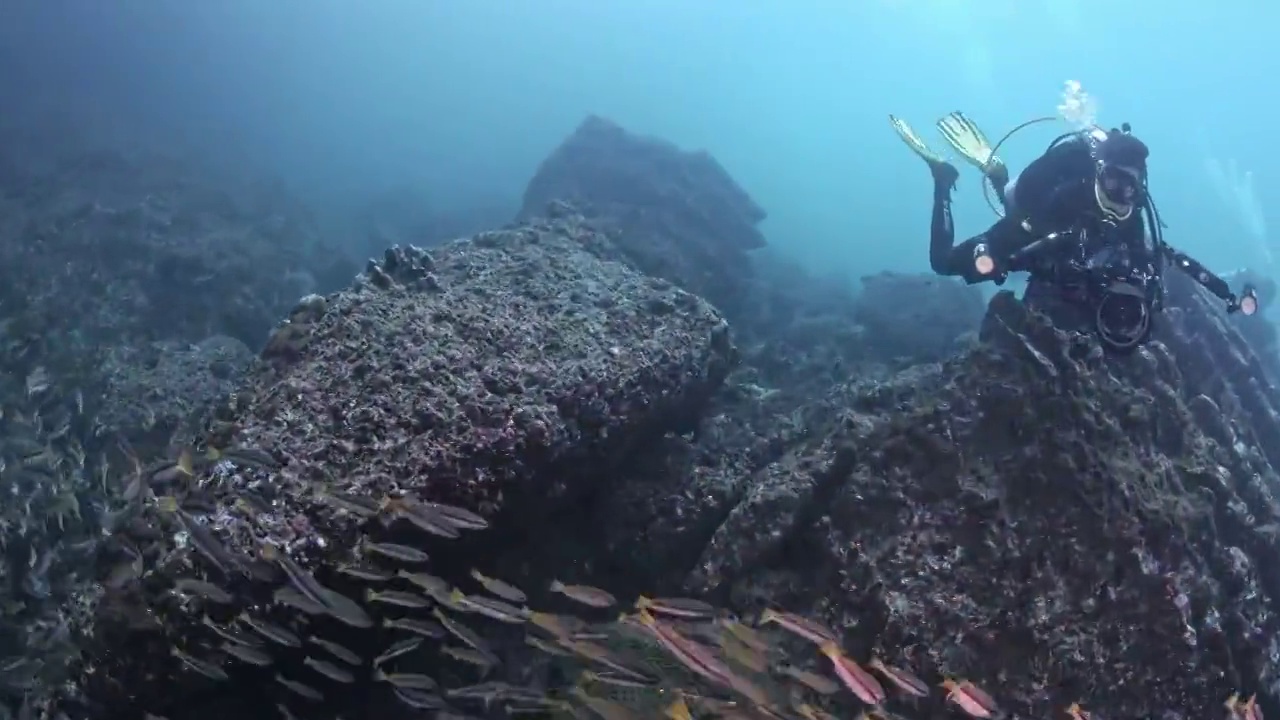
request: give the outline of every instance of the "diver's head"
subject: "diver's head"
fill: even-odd
[[[1089,135],[1092,141],[1097,171],[1095,182],[1095,195],[1101,209],[1120,220],[1126,219],[1135,207],[1144,204],[1149,150],[1146,144],[1131,134],[1127,123],[1121,128],[1105,132],[1097,129]]]

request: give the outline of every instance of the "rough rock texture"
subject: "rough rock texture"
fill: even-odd
[[[913,667],[931,682],[945,674],[973,679],[1019,716],[1050,717],[1077,699],[1109,717],[1208,717],[1220,712],[1222,699],[1234,691],[1273,693],[1278,679],[1280,575],[1272,568],[1280,509],[1274,498],[1277,477],[1267,457],[1277,423],[1258,384],[1252,353],[1217,311],[1168,318],[1166,337],[1126,358],[1108,358],[1091,337],[1058,331],[1003,292],[991,302],[979,346],[952,361],[910,370],[884,385],[836,389],[847,401],[842,424],[758,473],[711,543],[690,583],[745,608],[770,604],[812,613],[843,631],[845,647],[857,657],[880,655]],[[1181,305],[1203,302],[1190,288],[1174,288]],[[1217,370],[1200,365],[1214,346]]]
[[[937,362],[952,356],[961,348],[965,335],[976,331],[984,313],[985,305],[981,290],[957,280],[932,275],[884,272],[862,278],[863,289],[855,309],[855,318],[866,330],[865,340],[875,357],[885,360],[905,358],[911,363]]]
[[[72,666],[98,717],[219,718],[268,712],[283,693],[268,672],[231,665],[229,684],[205,683],[171,661],[173,646],[206,657],[219,642],[199,621],[205,611],[222,624],[242,611],[288,624],[300,618],[270,601],[281,580],[256,574],[262,542],[276,542],[327,585],[360,599],[363,587],[332,572],[362,536],[424,547],[433,572],[459,584],[473,565],[526,588],[539,608],[551,577],[602,585],[619,594],[677,591],[682,581],[739,612],[767,605],[811,613],[843,630],[846,650],[862,661],[874,654],[911,666],[935,683],[945,672],[978,681],[1018,717],[1052,717],[1077,699],[1107,718],[1215,716],[1228,693],[1261,691],[1268,713],[1280,679],[1280,573],[1273,568],[1280,514],[1273,496],[1280,453],[1280,401],[1246,320],[1221,316],[1221,305],[1175,274],[1154,343],[1126,358],[1108,358],[1090,337],[1061,332],[1004,293],[987,308],[979,345],[949,356],[978,311],[971,290],[912,276],[875,276],[862,300],[799,273],[747,280],[748,251],[763,244],[755,227],[763,215],[711,159],[631,136],[605,121],[590,118],[541,168],[526,197],[527,225],[439,247],[390,250],[343,293],[295,300],[311,284],[297,267],[280,293],[252,279],[274,277],[276,256],[230,253],[232,276],[249,278],[242,303],[231,286],[210,287],[201,259],[223,240],[236,245],[289,223],[249,213],[239,234],[214,228],[227,203],[215,197],[194,210],[131,192],[147,183],[93,181],[92,193],[128,204],[89,204],[51,183],[12,203],[46,203],[55,229],[24,228],[17,258],[33,269],[18,292],[44,298],[84,287],[107,299],[103,309],[77,295],[46,317],[15,293],[22,310],[4,329],[20,350],[3,358],[7,437],[40,411],[46,425],[0,452],[12,474],[34,450],[55,449],[64,477],[27,483],[37,513],[69,524],[28,546],[58,559],[42,577],[15,542],[12,584],[52,595],[3,628],[12,645],[63,648],[41,675],[56,682]],[[286,308],[248,382],[226,397],[206,429],[209,442],[266,448],[284,462],[278,469],[199,461],[181,507],[252,571],[217,573],[174,519],[149,506],[99,554],[98,581],[141,552],[143,578],[92,594],[72,593],[102,519],[122,506],[98,504],[101,484],[76,468],[84,450],[71,441],[119,409],[118,398],[154,389],[165,425],[186,412],[182,399],[226,390],[220,359],[239,366],[242,351],[181,348],[214,332],[249,337]],[[489,517],[491,529],[449,542],[337,511],[315,495],[322,487],[375,500],[396,492],[464,505]],[[102,328],[130,335],[136,347],[89,353],[39,394],[23,386],[44,338],[67,336],[89,348]],[[392,716],[385,692],[361,683],[329,687],[315,717]],[[157,347],[174,350],[136,377],[117,379],[98,413],[99,394],[66,392]],[[390,632],[304,619],[367,658],[386,648]],[[235,601],[216,607],[172,597],[173,579],[195,574],[226,586]],[[741,319],[751,344],[740,368],[720,315],[694,291]],[[84,244],[108,231],[128,234],[125,258]],[[314,678],[296,651],[273,648],[285,676]],[[943,716],[937,696],[905,714]],[[585,202],[590,221],[547,199]],[[85,517],[71,517],[65,489],[80,495]],[[901,357],[923,364],[889,375]],[[209,230],[192,248],[179,239]],[[522,627],[509,640],[523,650]]]
[[[272,325],[303,295],[324,287],[347,261],[319,245],[308,215],[278,187],[246,186],[228,192],[201,175],[197,167],[163,158],[88,152],[35,167],[25,167],[0,188],[0,334],[12,352],[0,358],[0,367],[22,376],[41,365],[81,388],[95,411],[107,381],[102,368],[122,369],[107,356],[113,353],[145,353],[153,342],[197,343],[216,335],[228,335],[255,349],[260,347]],[[348,265],[343,283],[356,268]]]
[[[628,260],[646,274],[662,277],[708,300],[733,319],[744,301],[751,269],[747,252],[767,244],[757,227],[766,214],[707,152],[684,152],[666,141],[634,135],[606,119],[590,116],[541,165],[526,189],[520,218],[539,215],[551,200],[564,200],[582,209],[585,215],[612,225],[615,241]]]
[[[278,542],[328,584],[349,589],[331,570],[337,561],[348,561],[362,531],[384,542],[405,528],[361,524],[313,495],[322,486],[377,500],[392,492],[468,507],[489,517],[493,527],[475,538],[423,544],[433,557],[432,572],[459,581],[474,564],[536,589],[558,574],[589,573],[593,558],[579,544],[585,536],[598,537],[626,516],[594,516],[581,511],[618,488],[629,468],[657,449],[664,435],[693,429],[734,361],[724,322],[708,304],[662,280],[640,276],[620,261],[606,238],[559,205],[555,217],[508,231],[486,233],[432,250],[396,249],[368,268],[351,291],[304,300],[267,346],[263,365],[224,409],[216,424],[235,427],[236,443],[270,449],[286,466],[275,472],[217,470],[196,513],[236,554],[255,555],[264,539]],[[90,693],[100,703],[137,703],[130,706],[162,714],[175,684],[190,685],[190,677],[144,662],[121,663],[100,647]],[[162,665],[165,642],[190,646],[201,633],[194,610],[156,595],[150,599],[167,637],[152,637]],[[271,677],[251,677],[217,711],[237,708]],[[119,616],[103,612],[91,634],[102,639],[124,633]],[[235,504],[248,492],[263,498],[272,510],[247,515]],[[358,648],[379,651],[380,634],[361,633]],[[341,701],[363,706],[370,690],[358,688]],[[192,572],[180,564],[157,569],[161,577]],[[252,603],[255,592],[238,592],[237,603]],[[117,681],[134,696],[126,700],[115,690]],[[570,556],[582,566],[567,568]]]
[[[78,661],[82,642],[69,629],[79,626],[105,538],[103,519],[116,508],[136,451],[148,462],[161,460],[181,420],[230,387],[249,360],[246,342],[259,347],[280,315],[336,265],[318,246],[307,215],[277,187],[239,187],[243,192],[225,191],[195,166],[142,154],[69,150],[61,133],[48,134],[58,142],[37,149],[0,128],[0,404],[0,488],[7,499],[0,511],[0,543],[8,559],[0,565],[0,715],[37,716],[53,692],[67,688],[68,669]]]
[[[241,341],[225,336],[213,336],[195,344],[187,344],[171,341],[158,341],[141,347],[118,346],[107,349],[102,371],[106,384],[97,421],[102,432],[154,435],[154,441],[146,444],[163,447],[164,441],[194,419],[203,420],[198,414],[208,410],[212,404],[235,390],[254,361],[254,355]]]

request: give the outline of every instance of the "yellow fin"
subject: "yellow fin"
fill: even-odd
[[[194,473],[193,459],[190,447],[186,447],[181,452],[177,462],[177,468],[184,474],[191,477]]]

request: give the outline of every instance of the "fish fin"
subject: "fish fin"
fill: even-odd
[[[191,449],[188,447],[182,450],[177,463],[177,467],[181,472],[189,477],[194,475],[193,461]]]

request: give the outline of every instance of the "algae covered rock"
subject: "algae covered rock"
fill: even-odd
[[[430,557],[430,571],[458,585],[478,566],[528,588],[544,588],[578,553],[562,541],[582,528],[625,519],[583,516],[583,499],[612,490],[611,475],[648,453],[667,432],[683,432],[704,410],[735,358],[723,320],[705,301],[608,258],[610,244],[580,217],[562,211],[558,217],[441,246],[430,251],[395,248],[369,267],[351,289],[322,299],[305,298],[288,318],[293,351],[267,358],[218,410],[211,424],[234,435],[236,446],[268,450],[272,461],[200,463],[178,516],[156,518],[164,529],[150,541],[147,580],[123,605],[144,608],[157,626],[143,633],[153,658],[121,662],[105,639],[132,636],[115,603],[98,613],[85,683],[96,703],[161,713],[208,681],[165,660],[168,646],[206,657],[205,646],[218,640],[201,620],[208,604],[175,602],[166,590],[177,578],[206,575],[233,594],[214,614],[219,623],[243,611],[301,631],[330,633],[366,660],[386,650],[393,637],[379,622],[404,610],[367,602],[368,587],[335,569],[356,560],[361,540],[407,544]],[[266,546],[286,553],[317,580],[365,606],[376,622],[355,632],[331,619],[308,619],[269,599],[284,579],[261,566]],[[404,522],[378,522],[369,516],[386,497],[401,497],[465,507],[485,518],[486,530],[454,539],[433,535]],[[234,672],[208,713],[247,711],[254,696],[278,689],[269,673]],[[326,710],[339,715],[390,695],[374,686],[335,686]],[[288,676],[307,672],[297,658],[277,652],[276,668]],[[192,539],[176,553],[164,537],[176,528]],[[516,663],[510,681],[524,680]],[[519,633],[513,644],[527,651]]]
[[[590,116],[542,163],[526,188],[520,218],[538,217],[552,200],[573,203],[586,215],[610,227],[612,237],[628,262],[646,274],[666,279],[708,300],[732,318],[746,300],[752,270],[748,253],[767,244],[758,226],[767,215],[709,153],[683,151],[667,141],[634,134],[604,118]]]
[[[814,616],[841,630],[844,648],[857,658],[891,657],[933,682],[945,676],[969,678],[993,694],[1005,710],[1021,716],[1049,717],[1076,700],[1110,717],[1205,717],[1220,712],[1222,700],[1233,691],[1264,693],[1280,679],[1274,652],[1280,579],[1271,568],[1279,508],[1274,499],[1275,472],[1248,438],[1224,447],[1198,419],[1211,405],[1207,397],[1189,408],[1180,390],[1186,383],[1170,350],[1157,341],[1128,358],[1107,358],[1091,337],[1059,331],[1004,292],[991,302],[978,348],[896,383],[896,390],[855,393],[841,427],[760,472],[710,544],[690,584],[720,594],[739,608],[781,606]],[[942,713],[940,695],[929,711]]]
[[[116,433],[139,440],[150,437],[154,440],[150,444],[163,446],[166,439],[191,422],[202,420],[202,414],[218,399],[234,391],[254,360],[253,353],[241,341],[225,336],[213,336],[193,345],[172,341],[159,341],[140,346],[122,345],[107,349],[101,373],[107,384],[102,399],[103,410],[97,420],[103,432]]]
[[[573,469],[560,464],[606,459],[611,452],[632,442],[629,432],[657,419],[695,411],[722,378],[731,353],[722,319],[701,300],[662,281],[639,276],[621,264],[603,261],[586,248],[594,233],[576,217],[544,222],[448,244],[431,252],[396,250],[370,268],[356,289],[331,297],[322,316],[308,324],[299,358],[253,380],[243,395],[242,439],[298,461],[290,478],[304,483],[343,478],[352,488],[384,493],[391,484],[443,500],[500,505],[500,489],[543,503],[569,487]],[[534,479],[553,470],[541,484]]]

